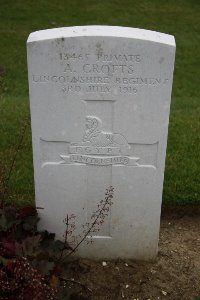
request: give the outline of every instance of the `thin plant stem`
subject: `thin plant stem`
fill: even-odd
[[[70,279],[62,278],[64,277],[60,277],[58,278],[62,281],[69,282],[73,284],[78,284],[79,285],[90,292],[92,292],[92,290],[88,287],[84,285],[84,284],[79,281]]]
[[[97,222],[99,218],[104,210],[105,206],[108,204],[108,200],[110,198],[108,195],[108,199],[107,198],[104,204],[96,218],[89,228],[87,232],[86,232],[82,238],[75,247],[74,249],[73,247],[73,251],[72,249],[68,254],[63,257],[64,258],[66,259],[68,257],[73,253],[76,251],[76,250],[80,245],[86,238],[89,234]]]
[[[66,221],[65,225],[66,223],[66,225],[65,237],[64,244],[66,247],[67,243],[68,236],[69,222],[69,217],[67,213]],[[61,251],[61,254],[58,260],[59,261],[63,260],[62,259],[65,248],[65,246]]]

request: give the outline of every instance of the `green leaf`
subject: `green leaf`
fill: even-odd
[[[21,256],[30,257],[35,257],[41,252],[40,245],[40,235],[36,235],[38,236],[28,237],[26,239],[25,238],[21,244],[18,244],[17,251],[17,255]]]
[[[52,241],[54,241],[55,237],[55,234],[54,233],[50,233],[47,231],[42,231],[44,232],[40,232],[41,240],[41,246],[45,248],[47,248]]]
[[[30,216],[25,219],[24,222],[23,226],[24,230],[29,231],[31,231],[35,229],[39,220],[39,218],[36,214],[35,216]]]
[[[59,240],[54,241],[55,235],[55,234],[50,233],[46,231],[43,232],[39,234],[41,234],[41,247],[46,251],[48,252],[50,256],[56,256],[60,254],[61,252],[65,247],[65,243]]]
[[[1,256],[0,257],[0,263],[1,263],[5,266],[12,260],[5,258]]]

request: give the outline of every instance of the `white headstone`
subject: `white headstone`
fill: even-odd
[[[167,139],[175,50],[174,36],[141,29],[105,26],[85,26],[45,30],[31,33],[28,39],[28,63],[33,149],[35,181],[36,205],[45,209],[39,211],[41,220],[40,227],[56,233],[58,239],[63,239],[65,228],[64,220],[67,214],[74,214],[76,218],[76,235],[82,234],[84,224],[89,221],[100,200],[104,198],[105,189],[110,186],[114,186],[114,199],[105,223],[98,233],[93,234],[93,245],[82,243],[78,250],[79,256],[93,258],[114,258],[155,259],[157,252],[160,222],[160,215]]]

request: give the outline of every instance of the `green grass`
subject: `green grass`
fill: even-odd
[[[8,169],[18,140],[18,135],[28,113],[28,90],[26,56],[26,40],[30,32],[37,30],[56,27],[80,25],[99,24],[127,26],[154,30],[175,35],[177,48],[171,112],[163,199],[165,204],[177,204],[200,203],[200,181],[199,177],[200,157],[200,86],[199,82],[200,52],[200,0],[142,0],[138,1],[128,0],[81,0],[56,0],[52,1],[12,0],[8,1],[0,0],[0,106],[1,116],[0,120],[1,132],[1,139],[0,152],[1,162],[0,167]],[[33,203],[34,196],[33,187],[33,174],[30,129],[26,133],[24,145],[18,156],[16,166],[11,178],[9,186],[11,197],[21,203]]]

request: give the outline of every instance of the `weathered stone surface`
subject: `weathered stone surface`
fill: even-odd
[[[90,245],[82,244],[78,249],[78,254],[84,257],[95,258],[117,258],[154,259],[157,253],[166,147],[175,51],[175,42],[173,36],[151,31],[129,28],[102,26],[85,26],[47,30],[31,33],[28,40],[28,62],[34,162],[36,205],[45,208],[39,211],[41,219],[40,227],[57,233],[57,238],[62,239],[65,229],[63,221],[67,214],[76,216],[76,228],[73,235],[83,235],[83,225],[91,220],[92,213],[97,210],[98,202],[104,198],[105,189],[112,184],[114,188],[114,199],[109,214],[99,232],[93,234],[94,243]]]

